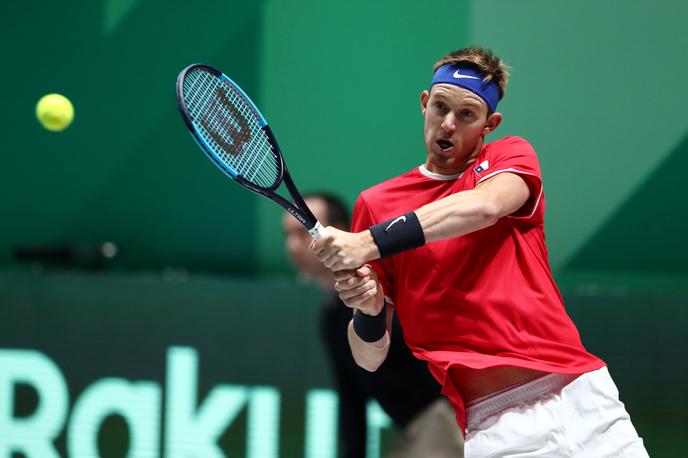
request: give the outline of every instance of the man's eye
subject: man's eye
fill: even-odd
[[[437,102],[436,101],[435,106],[439,111],[447,111],[447,106],[442,102]]]
[[[472,111],[468,110],[465,110],[461,112],[464,117],[471,118],[475,115],[474,114]]]

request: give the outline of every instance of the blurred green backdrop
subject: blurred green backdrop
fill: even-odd
[[[36,348],[49,353],[65,331],[58,327],[54,337],[39,338],[57,317],[40,311],[53,307],[71,317],[82,288],[96,288],[86,302],[99,311],[99,297],[111,297],[110,307],[132,303],[124,291],[138,278],[155,277],[144,316],[156,316],[156,297],[205,313],[224,303],[222,319],[231,323],[239,314],[231,285],[217,290],[194,276],[211,273],[220,284],[235,276],[250,277],[252,286],[264,292],[249,300],[268,304],[290,268],[283,253],[279,221],[282,209],[232,184],[205,159],[186,133],[176,107],[174,84],[177,73],[191,62],[205,62],[224,70],[253,96],[272,126],[300,189],[336,191],[352,204],[360,190],[419,165],[424,158],[419,96],[430,80],[433,61],[446,52],[472,43],[491,48],[513,67],[511,84],[501,108],[506,120],[493,136],[522,135],[536,147],[543,169],[547,202],[546,223],[551,262],[589,349],[605,357],[620,374],[619,385],[653,456],[681,456],[679,433],[688,428],[684,332],[688,294],[687,202],[681,184],[688,160],[688,121],[684,115],[688,6],[683,0],[641,1],[376,1],[325,2],[313,0],[205,1],[117,0],[56,2],[11,0],[0,4],[3,97],[0,181],[0,270],[0,305],[6,313],[0,346]],[[15,262],[11,251],[22,246],[101,243],[115,242],[120,250],[112,265],[115,274],[78,274],[68,288],[50,266]],[[50,91],[64,94],[75,104],[76,120],[66,131],[57,134],[42,129],[33,116],[36,101]],[[217,292],[194,304],[193,294],[180,300],[169,295],[169,283],[190,279],[189,288]],[[165,336],[152,335],[141,341],[162,348],[185,342],[175,331]],[[57,364],[68,365],[76,378],[89,359],[70,360],[69,352],[58,353]],[[137,376],[117,349],[119,364],[105,375]],[[241,346],[246,336],[228,325],[226,339]],[[299,311],[300,285],[283,300]],[[198,345],[205,357],[219,358],[212,346]],[[95,313],[82,319],[105,325],[108,320]],[[327,374],[324,358],[316,357],[313,366]],[[95,344],[86,334],[74,351]],[[321,376],[311,383],[327,386],[329,381]],[[163,349],[151,357],[162,365]],[[231,383],[232,373],[217,376]],[[93,348],[109,348],[106,340]],[[131,334],[146,332],[134,326]]]
[[[208,62],[234,77],[258,102],[274,129],[300,188],[337,190],[352,204],[360,190],[418,165],[424,159],[419,93],[430,82],[432,63],[445,52],[471,43],[490,47],[514,68],[510,88],[501,108],[506,120],[493,137],[518,133],[531,141],[539,153],[545,178],[551,262],[557,271],[568,268],[642,268],[684,270],[685,249],[679,234],[686,233],[685,202],[673,190],[686,159],[688,125],[681,110],[688,91],[685,86],[688,4],[681,1],[584,1],[380,2],[260,1],[255,2],[203,1],[192,8],[184,1],[106,0],[99,2],[2,2],[4,70],[0,77],[6,90],[0,121],[5,132],[0,142],[5,162],[1,169],[3,233],[0,243],[0,264],[9,265],[13,245],[112,240],[121,248],[117,266],[130,270],[170,265],[234,273],[271,273],[288,271],[275,222],[282,210],[232,185],[199,155],[181,124],[173,96],[176,73],[190,62]],[[57,134],[43,130],[34,118],[34,103],[46,92],[61,92],[74,102],[77,119],[67,131]],[[625,243],[643,251],[619,249]]]

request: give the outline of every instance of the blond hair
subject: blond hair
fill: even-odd
[[[498,57],[489,49],[474,47],[467,47],[449,53],[440,58],[435,64],[433,70],[435,72],[444,65],[449,64],[455,64],[464,65],[474,69],[485,75],[484,82],[493,81],[498,87],[501,100],[506,92],[510,73],[510,68]]]

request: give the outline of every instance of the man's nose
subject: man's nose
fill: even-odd
[[[442,122],[441,126],[444,131],[448,133],[452,133],[454,132],[456,128],[455,121],[455,115],[451,112],[446,115],[445,116]]]

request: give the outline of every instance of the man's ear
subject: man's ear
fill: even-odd
[[[421,110],[424,116],[426,109],[428,100],[430,95],[428,90],[423,90],[421,93],[420,97],[421,105]]]
[[[487,116],[487,121],[483,130],[483,134],[486,135],[494,131],[501,123],[503,119],[502,113],[495,112]]]

